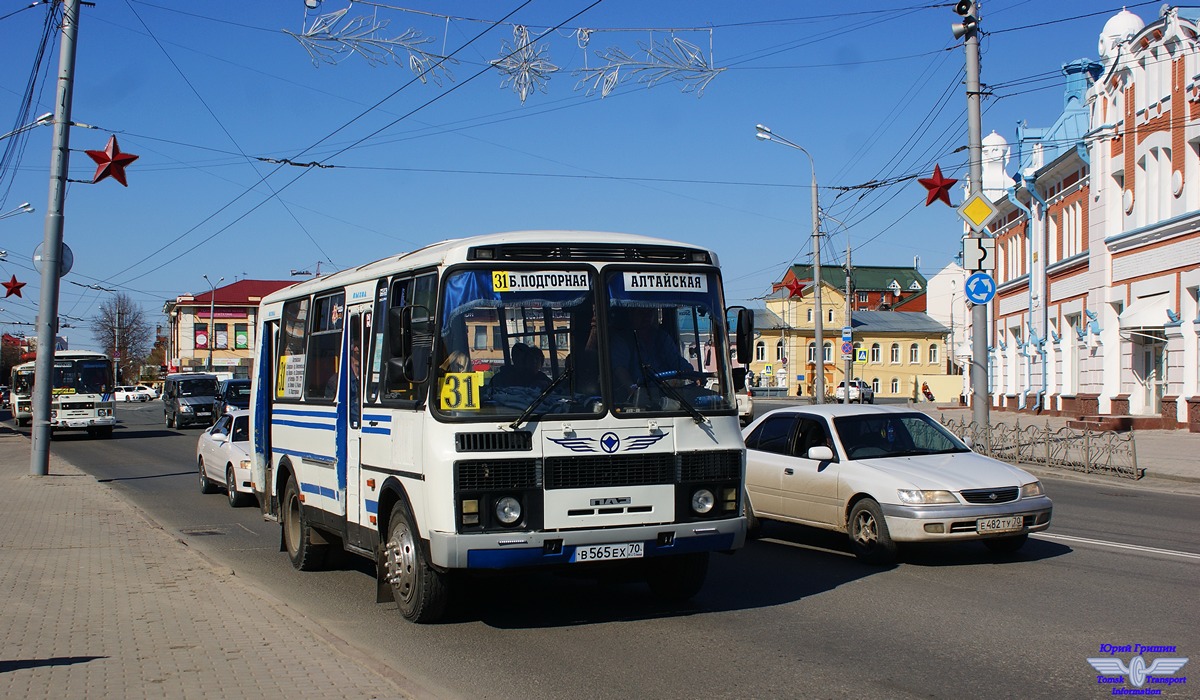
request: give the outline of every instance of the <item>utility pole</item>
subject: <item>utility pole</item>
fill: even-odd
[[[845,288],[846,299],[845,306],[845,326],[852,329],[852,282],[851,249],[848,232],[847,235],[846,267]],[[845,387],[843,403],[849,405],[854,358],[853,352],[845,356]],[[860,389],[860,404],[862,401],[862,393]]]
[[[956,37],[965,37],[967,106],[968,110],[968,149],[970,196],[982,193],[982,160],[980,66],[978,3],[968,0],[959,0],[954,9],[964,20],[951,29]],[[971,313],[972,341],[972,352],[970,368],[970,378],[972,389],[972,418],[980,426],[989,426],[990,417],[989,362],[988,351],[989,317],[987,304],[975,304]],[[983,238],[989,236],[986,232],[972,230],[971,238]]]
[[[52,373],[58,323],[58,307],[63,238],[63,211],[69,159],[69,139],[80,0],[63,0],[62,35],[54,120],[54,127],[49,186],[49,195],[42,250],[41,288],[37,326],[38,345],[35,366],[35,384],[32,399],[32,420],[31,475],[39,476],[48,474],[50,429],[49,418],[52,396]]]

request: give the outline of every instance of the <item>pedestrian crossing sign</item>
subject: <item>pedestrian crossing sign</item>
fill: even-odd
[[[864,348],[860,348],[855,350],[855,364],[866,364],[868,356],[868,350]]]

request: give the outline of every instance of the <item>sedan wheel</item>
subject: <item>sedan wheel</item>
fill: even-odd
[[[208,478],[206,474],[203,458],[201,456],[198,460],[199,482],[200,490],[202,494],[211,494],[216,492],[216,488]]]
[[[229,505],[234,508],[241,507],[245,503],[244,494],[238,492],[236,486],[236,479],[234,470],[232,465],[227,465],[226,472],[226,487]]]
[[[854,552],[859,559],[867,563],[879,565],[889,564],[895,561],[897,550],[896,544],[892,540],[879,504],[871,499],[863,499],[855,504],[850,513],[848,530]]]

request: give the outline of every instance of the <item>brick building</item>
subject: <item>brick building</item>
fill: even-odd
[[[209,370],[211,360],[211,371],[230,373],[237,377],[250,377],[257,346],[256,327],[258,306],[262,298],[273,292],[293,284],[291,280],[255,280],[245,279],[204,293],[181,295],[164,303],[164,313],[168,318],[167,363],[169,372],[199,372]]]

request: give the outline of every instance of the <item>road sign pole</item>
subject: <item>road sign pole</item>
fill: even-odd
[[[982,192],[982,152],[979,33],[976,25],[965,34],[966,72],[968,119],[968,150],[970,191],[973,196]],[[970,368],[970,377],[972,389],[972,417],[977,424],[985,427],[989,426],[990,397],[988,343],[989,315],[986,303],[973,306],[971,318],[972,332],[972,352]],[[973,2],[969,13],[977,23],[979,18],[979,2]],[[986,231],[973,230],[971,236],[977,238],[987,237]]]

